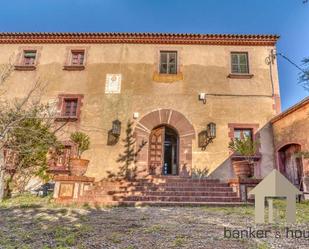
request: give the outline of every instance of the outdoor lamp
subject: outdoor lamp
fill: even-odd
[[[216,124],[212,122],[207,125],[207,129],[200,132],[198,136],[198,143],[199,147],[200,147],[204,150],[206,149],[207,145],[213,141],[216,137]]]
[[[116,136],[116,137],[120,136],[121,130],[121,122],[117,119],[113,121],[112,124],[112,129],[111,131],[112,135]]]
[[[216,124],[212,122],[207,125],[207,130],[208,138],[210,139],[214,139],[216,136]]]

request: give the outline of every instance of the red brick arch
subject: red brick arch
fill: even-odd
[[[151,132],[154,128],[164,124],[168,125],[172,127],[178,132],[179,138],[179,175],[184,177],[191,175],[192,161],[192,141],[195,137],[195,131],[193,126],[189,120],[181,113],[177,111],[170,109],[159,109],[151,112],[143,116],[137,123],[135,129],[136,142],[138,148],[144,141],[146,144],[141,150],[138,155],[136,164],[137,168],[140,173],[148,174],[148,153],[149,149],[148,147],[149,137]]]

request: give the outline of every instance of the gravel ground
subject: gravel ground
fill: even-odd
[[[87,207],[81,208],[71,207],[67,208],[53,207],[45,207],[41,205],[25,205],[16,207],[0,207],[0,248],[16,248],[20,249],[33,248],[37,249],[42,248],[46,249],[51,248],[83,248],[87,249],[96,248],[134,249],[185,248],[220,248],[238,249],[245,248],[259,249],[276,248],[309,248],[309,238],[295,239],[275,238],[273,232],[284,228],[284,224],[273,227],[266,226],[255,227],[254,222],[253,207],[222,208],[200,207],[145,207],[91,208]],[[270,237],[266,239],[249,238],[239,239],[232,239],[224,238],[224,229],[247,229],[248,227],[273,230]],[[309,231],[307,216],[302,216],[300,222],[293,228]]]

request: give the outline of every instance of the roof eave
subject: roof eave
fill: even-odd
[[[249,34],[245,35],[241,34],[197,34],[163,33],[84,33],[27,33],[20,33],[0,33],[0,43],[4,44],[7,43],[126,43],[171,44],[188,44],[211,45],[243,45],[266,46],[274,46],[279,38],[279,35],[269,35],[263,34],[259,35],[255,34]]]

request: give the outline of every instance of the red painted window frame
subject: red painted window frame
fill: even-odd
[[[81,71],[85,69],[86,61],[87,59],[88,47],[68,47],[67,50],[67,54],[63,69],[69,71]],[[78,59],[79,63],[73,63],[73,57],[74,53],[80,54]],[[80,55],[83,54],[83,56]],[[82,64],[81,62],[82,59]]]
[[[71,50],[71,54],[70,65],[73,66],[84,66],[85,56],[85,50]],[[76,57],[77,63],[74,63],[74,56],[77,55],[77,59]]]
[[[61,94],[57,97],[59,97],[58,108],[60,114],[58,118],[57,116],[57,121],[63,121],[61,120],[68,121],[79,121],[80,119],[81,112],[82,102],[84,95],[82,94]],[[71,99],[75,99],[77,100],[76,115],[74,116],[66,116],[65,113],[65,100],[69,100]]]
[[[14,66],[14,69],[18,71],[31,71],[35,70],[39,62],[41,47],[24,46],[19,48],[19,52]],[[34,60],[32,64],[28,64],[26,63],[25,54],[28,52],[35,52],[36,55]]]

